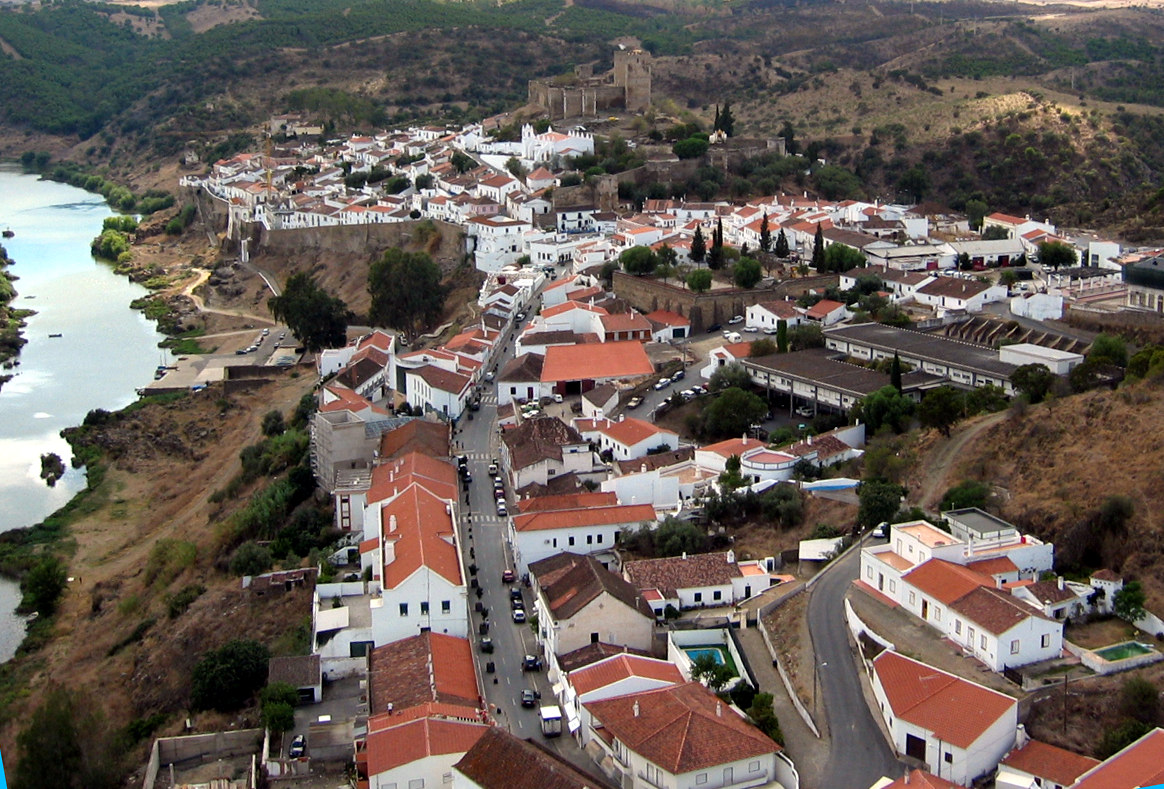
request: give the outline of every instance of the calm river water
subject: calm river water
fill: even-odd
[[[113,214],[102,198],[73,187],[22,174],[17,168],[0,164],[0,229],[10,228],[16,235],[2,241],[14,263],[10,270],[17,276],[14,306],[36,310],[23,333],[27,340],[16,367],[5,372],[16,376],[0,388],[0,531],[35,524],[65,504],[85,483],[83,472],[71,468],[53,489],[40,480],[40,454],[52,451],[69,463],[69,447],[59,434],[63,428],[79,424],[92,408],[118,409],[136,400],[135,389],[148,383],[161,358],[157,344],[162,338],[151,323],[128,306],[132,300],[147,292],[89,256],[89,241],[100,233],[103,219]],[[23,636],[23,620],[12,613],[20,598],[17,584],[0,579],[0,661],[10,659]]]

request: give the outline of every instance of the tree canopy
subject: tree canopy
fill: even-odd
[[[266,647],[256,641],[232,640],[221,647],[207,652],[195,666],[191,680],[191,704],[196,709],[215,709],[221,711],[230,711],[242,707],[267,682],[269,653]]]
[[[883,427],[888,427],[896,433],[900,433],[907,429],[914,410],[914,403],[890,384],[862,398],[854,409],[855,416],[864,420],[870,433],[875,433]]]
[[[761,267],[758,261],[749,257],[743,257],[733,266],[733,278],[736,285],[741,288],[750,289],[760,282],[762,275]]]
[[[905,491],[900,485],[882,480],[865,480],[858,487],[859,508],[857,517],[858,525],[866,529],[891,520],[898,510]]]
[[[948,385],[944,385],[932,390],[926,394],[918,409],[918,418],[923,426],[937,429],[945,436],[950,436],[950,429],[962,416],[964,409],[964,397],[961,392]]]
[[[726,389],[704,410],[704,430],[710,436],[722,438],[741,435],[748,431],[750,425],[762,421],[768,412],[767,404],[755,394],[733,386]]]
[[[442,285],[440,269],[427,254],[420,252],[410,253],[398,248],[390,248],[369,268],[368,289],[371,296],[370,321],[374,326],[385,326],[415,333],[440,317],[447,289]]]
[[[621,264],[626,273],[637,276],[643,276],[653,273],[659,262],[656,253],[648,246],[633,246],[621,253],[619,259]]]
[[[1064,242],[1052,241],[1050,242],[1043,242],[1038,245],[1039,255],[1039,263],[1043,266],[1056,270],[1064,266],[1068,267],[1077,265],[1078,257],[1074,248]]]
[[[733,362],[717,368],[709,378],[708,389],[712,392],[717,392],[733,387],[745,389],[751,384],[750,376],[746,369],[739,362]]]
[[[1011,375],[1011,382],[1016,389],[1027,397],[1028,401],[1033,404],[1041,402],[1046,396],[1055,380],[1055,376],[1047,366],[1039,363],[1033,363],[1018,367]]]
[[[709,269],[697,269],[689,272],[686,278],[686,284],[689,289],[697,293],[705,292],[710,289],[714,277]]]
[[[304,272],[298,272],[290,276],[281,294],[269,299],[268,306],[274,318],[287,325],[309,351],[316,352],[323,349],[342,346],[346,341],[346,333],[350,313],[346,305],[341,299],[330,294],[316,283],[313,277]]]

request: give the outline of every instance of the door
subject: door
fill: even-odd
[[[881,572],[878,575],[878,591],[884,591],[884,576]]]
[[[926,744],[924,739],[911,734],[906,734],[906,755],[921,762],[925,762]]]
[[[928,617],[928,601],[923,598],[921,609],[921,618],[926,621]]]
[[[727,767],[723,769],[723,786],[730,786],[733,782],[733,767]]]

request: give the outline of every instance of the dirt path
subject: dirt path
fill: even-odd
[[[949,475],[955,460],[960,456],[968,444],[984,432],[1006,418],[1006,411],[986,416],[955,433],[948,439],[926,459],[926,470],[921,483],[921,488],[916,505],[927,510],[933,507],[949,487]]]
[[[190,298],[200,312],[251,319],[262,324],[274,325],[274,321],[268,316],[261,316],[244,310],[208,307],[202,297],[193,292],[209,279],[211,272],[205,269],[189,269],[198,273],[195,280],[183,288],[182,295]]]

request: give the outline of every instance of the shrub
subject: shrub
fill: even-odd
[[[175,594],[166,596],[167,613],[170,619],[175,619],[187,610],[192,603],[207,590],[202,584],[194,584],[185,587]]]
[[[22,580],[23,597],[20,608],[37,612],[40,616],[51,616],[54,612],[67,584],[67,572],[64,564],[58,557],[47,555],[42,557],[35,563]]]
[[[196,709],[215,709],[221,711],[231,711],[243,706],[267,680],[269,653],[266,647],[256,641],[232,640],[220,648],[207,652],[194,668],[191,680],[191,704]]]
[[[231,558],[230,567],[232,573],[242,576],[255,576],[267,571],[272,565],[271,551],[266,547],[253,542],[247,542],[240,546]]]

